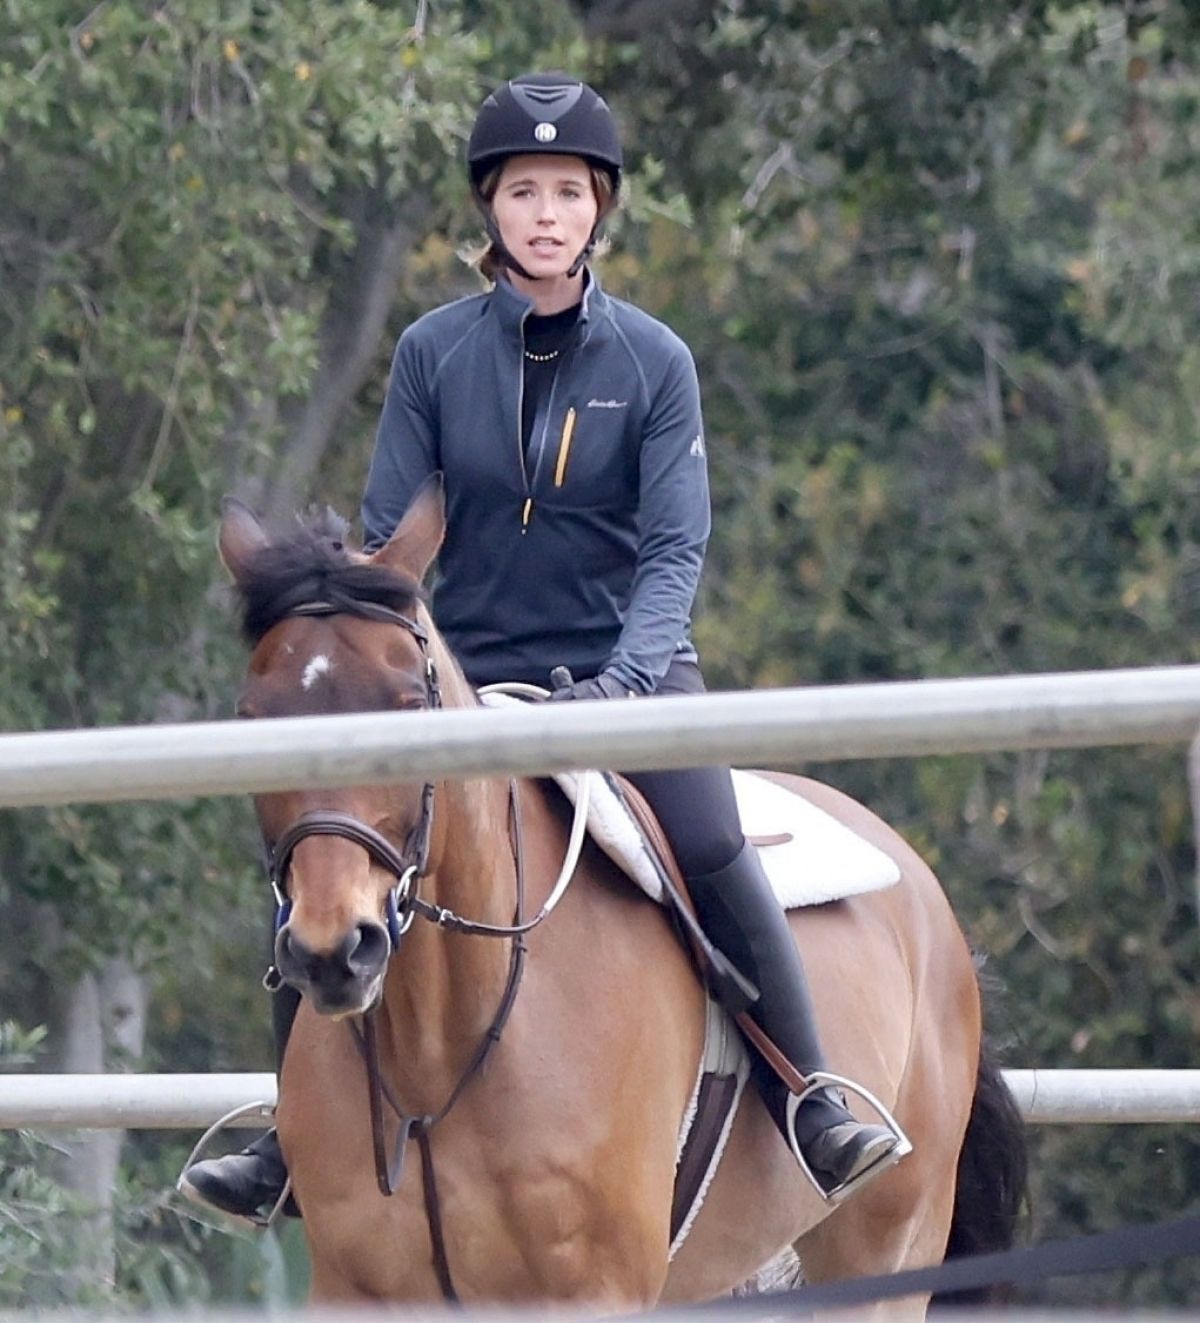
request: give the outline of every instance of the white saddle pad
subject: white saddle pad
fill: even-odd
[[[759,846],[760,856],[780,902],[786,909],[818,904],[889,887],[900,879],[900,868],[893,859],[808,800],[756,773],[734,770],[733,780],[743,832],[748,837],[789,837],[784,843]],[[597,843],[652,899],[662,902],[661,881],[636,825],[602,773],[558,773],[554,778],[574,804],[578,776],[588,776],[591,788],[587,828]],[[505,706],[522,700],[506,694],[489,693],[481,697],[486,706]]]
[[[732,775],[743,831],[747,837],[786,836],[786,841],[757,847],[766,872],[780,903],[787,909],[818,904],[892,886],[900,879],[900,869],[894,860],[818,807],[775,782],[749,771],[735,770]],[[591,787],[587,828],[597,843],[653,899],[662,901],[661,882],[639,829],[602,773],[560,773],[554,778],[574,804],[579,775],[589,776]]]
[[[733,779],[743,831],[747,837],[789,834],[790,841],[758,847],[765,869],[784,908],[818,904],[892,886],[900,879],[900,869],[895,860],[807,799],[755,773],[735,769]]]

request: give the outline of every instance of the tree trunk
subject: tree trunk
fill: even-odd
[[[55,1009],[57,1022],[55,1067],[64,1073],[97,1074],[109,1069],[125,1070],[137,1065],[143,1051],[147,992],[145,980],[123,956],[107,959],[98,974],[87,973],[64,990]],[[113,1286],[116,1269],[113,1199],[124,1131],[116,1130],[76,1132],[61,1143],[60,1183],[77,1197],[85,1213],[79,1231],[74,1297],[97,1283]]]
[[[329,293],[319,334],[320,360],[314,384],[306,400],[295,409],[283,411],[285,436],[276,475],[264,494],[267,517],[276,521],[286,519],[306,495],[311,480],[331,443],[346,409],[372,369],[403,264],[427,221],[432,205],[420,195],[398,201],[387,198],[381,188],[363,194],[355,249],[329,279]]]

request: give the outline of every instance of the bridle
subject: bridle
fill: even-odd
[[[495,1047],[516,1001],[527,951],[524,935],[548,916],[573,875],[581,823],[578,814],[566,863],[547,901],[530,921],[524,918],[525,887],[520,808],[515,780],[509,782],[509,833],[516,879],[515,917],[512,925],[496,925],[467,919],[420,896],[420,885],[428,870],[435,797],[434,783],[423,783],[420,815],[401,850],[374,828],[345,812],[321,809],[305,812],[284,830],[268,850],[268,876],[276,901],[276,933],[288,923],[292,907],[286,884],[292,856],[300,841],[315,835],[336,836],[356,844],[395,879],[385,902],[385,922],[391,954],[395,954],[405,933],[418,916],[448,931],[510,939],[512,948],[505,988],[491,1023],[440,1110],[431,1114],[408,1114],[381,1073],[375,1024],[376,1006],[361,1014],[361,1024],[348,1021],[366,1068],[373,1154],[378,1187],[384,1196],[394,1195],[401,1179],[408,1140],[415,1137],[421,1154],[424,1200],[437,1277],[446,1301],[458,1302],[446,1252],[430,1137],[430,1130],[448,1114]],[[417,620],[381,604],[356,600],[342,604],[314,600],[292,608],[287,615],[320,616],[350,613],[400,626],[417,641],[422,655],[426,705],[431,711],[444,707],[436,664],[430,652],[428,632]],[[400,1122],[390,1160],[384,1133],[384,1101]],[[263,981],[268,990],[277,991],[284,980],[273,964]]]
[[[287,894],[286,880],[295,848],[304,838],[320,835],[341,837],[362,847],[372,859],[396,879],[385,900],[385,922],[392,954],[417,912],[437,910],[418,898],[419,881],[427,872],[434,811],[434,785],[428,781],[422,786],[420,816],[401,851],[396,848],[381,832],[348,814],[334,810],[316,809],[307,811],[288,826],[268,849],[268,875],[276,903],[274,930],[278,933],[290,919],[293,904]],[[343,605],[316,600],[296,606],[287,613],[291,616],[324,616],[351,613],[401,626],[418,642],[422,656],[426,706],[433,711],[444,707],[437,666],[429,650],[429,634],[417,620],[381,604],[357,601]],[[273,965],[263,982],[273,991],[280,986],[281,976]]]
[[[347,813],[320,809],[307,811],[286,828],[267,851],[267,872],[276,902],[275,930],[281,929],[290,917],[292,903],[286,892],[286,879],[293,852],[301,840],[314,835],[337,836],[357,844],[397,880],[385,902],[385,922],[393,955],[414,918],[418,916],[449,932],[514,939],[534,929],[553,911],[572,876],[584,817],[578,813],[566,862],[543,907],[526,922],[519,917],[512,925],[498,925],[465,918],[451,909],[428,902],[420,894],[420,883],[427,873],[434,812],[435,786],[425,781],[421,794],[421,814],[400,851],[380,832]],[[417,620],[377,603],[355,601],[344,605],[317,601],[295,607],[287,613],[296,616],[355,614],[401,626],[418,642],[422,655],[427,710],[442,710],[444,706],[436,663],[429,650],[429,634]],[[543,692],[529,685],[490,686],[520,692],[526,697]],[[263,981],[271,991],[279,986],[279,972],[272,967]],[[510,797],[515,813],[515,785],[510,786]],[[586,815],[586,796],[580,798]]]

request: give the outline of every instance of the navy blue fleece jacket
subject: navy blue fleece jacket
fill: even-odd
[[[434,617],[473,684],[516,679],[547,685],[551,668],[565,664],[578,680],[608,669],[634,693],[652,693],[674,656],[693,657],[689,620],[710,527],[705,447],[696,369],[687,346],[668,328],[634,306],[605,294],[589,271],[579,321],[534,421],[527,457],[522,449],[523,323],[533,304],[503,279],[491,291],[434,309],[407,328],[397,346],[362,505],[366,547],[375,548],[389,537],[422,481],[438,470],[444,474],[448,525],[434,590]]]

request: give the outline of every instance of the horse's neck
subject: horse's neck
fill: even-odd
[[[449,932],[418,916],[408,930],[388,972],[385,1001],[398,1068],[433,1095],[449,1086],[490,1026],[503,997],[510,970],[512,943],[507,938]],[[509,827],[509,786],[503,780],[442,782],[436,789],[429,871],[421,882],[421,897],[468,920],[500,927],[512,924],[516,911],[516,870]]]
[[[448,781],[438,786],[435,811],[435,847],[431,855],[434,872],[431,883],[437,894],[427,897],[464,917],[496,926],[512,923],[516,901],[515,865],[510,827],[511,783],[495,777],[486,780]],[[447,708],[469,708],[477,706],[476,696],[430,622],[431,646],[442,684],[444,704]],[[496,945],[496,939],[476,938],[473,944]]]
[[[510,783],[500,780],[450,781],[439,786],[437,796],[440,819],[429,898],[467,918],[494,925],[507,925],[513,922],[517,901],[516,866],[510,820],[511,806]]]
[[[508,981],[513,947],[509,938],[448,932],[420,918],[414,921],[389,969],[385,998],[397,1058],[414,1077],[424,1080],[458,1068],[490,1027]],[[517,905],[517,871],[510,832],[510,785],[502,779],[440,782],[435,794],[429,869],[420,886],[424,899],[465,919],[500,927],[513,924]],[[476,697],[437,631],[424,606],[419,615],[430,636],[430,650],[438,671],[445,708],[475,707]]]

